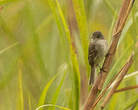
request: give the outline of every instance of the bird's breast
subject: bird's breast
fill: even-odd
[[[98,53],[99,57],[105,56],[105,55],[107,51],[107,41],[102,39],[103,40],[98,40],[94,43],[96,43],[95,46],[96,49]]]

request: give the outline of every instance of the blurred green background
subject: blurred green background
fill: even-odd
[[[62,109],[67,110],[69,109],[74,110],[82,109],[91,87],[88,86],[88,81],[90,70],[87,59],[88,53],[89,34],[97,30],[101,31],[110,45],[113,27],[117,18],[118,13],[122,3],[122,0],[55,0],[0,0],[0,95],[0,110],[34,110],[41,105],[48,104],[53,104],[45,106],[52,106],[50,107],[44,107],[43,110],[58,110]],[[134,62],[127,74],[130,74],[136,71],[136,74],[123,80],[119,88],[125,87],[138,84],[138,29],[138,1],[136,1],[127,21],[121,36],[118,47],[108,78],[104,87],[113,76],[119,71],[134,50],[135,54]],[[136,106],[134,110],[138,110],[138,100],[138,89],[115,94],[105,108],[107,110],[122,110],[131,109],[135,104]],[[100,107],[99,103],[96,109]]]

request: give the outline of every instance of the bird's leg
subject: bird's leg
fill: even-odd
[[[96,65],[100,71],[106,72],[108,72],[104,70],[103,67],[102,67],[98,64]]]
[[[101,70],[101,68],[100,64],[95,65],[98,67],[98,70]]]
[[[97,65],[100,70],[101,68],[101,66],[99,64]]]

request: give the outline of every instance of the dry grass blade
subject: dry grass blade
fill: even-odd
[[[101,76],[101,81],[98,87],[99,90],[101,90],[104,83],[107,75],[109,71],[111,63],[112,63],[113,58],[116,51],[117,45],[122,31],[124,26],[129,14],[134,3],[134,0],[124,0],[123,5],[120,11],[118,19],[116,25],[114,29],[113,35],[113,39],[110,47],[104,62],[103,67],[103,71],[101,71],[102,77]]]
[[[119,89],[120,90],[115,90],[114,94],[115,93],[122,92],[129,90],[138,88],[138,85],[134,85],[136,86],[132,86]]]
[[[96,106],[97,104],[101,99],[109,88],[113,83],[114,81],[118,76],[126,65],[126,63],[122,68],[113,78],[106,87],[100,94],[97,98],[93,105],[92,104],[91,110],[93,110]]]
[[[91,90],[86,103],[85,102],[84,110],[90,110],[92,106],[95,101],[97,95],[98,89],[98,85],[100,81],[100,76],[101,78],[100,74],[101,75],[100,73],[97,79],[94,84],[93,88]]]
[[[114,29],[114,33],[116,33],[119,29],[121,26],[122,23],[123,25],[124,19],[126,19],[126,18],[129,13],[127,12],[130,12],[131,7],[133,6],[134,0],[124,0],[123,3],[122,8],[120,10],[118,19],[116,25]]]
[[[104,61],[104,63],[100,72],[100,73],[96,79],[95,83],[94,83],[93,87],[90,92],[89,96],[84,107],[84,110],[90,110],[96,99],[97,95],[97,93],[101,90],[107,76],[110,68],[110,66],[112,62],[114,55],[116,51],[117,45],[122,31],[128,16],[134,3],[134,0],[124,0],[123,3],[122,8],[120,10],[119,16],[115,26],[114,29],[112,40],[112,42],[109,49],[106,57]]]
[[[102,110],[103,109],[112,96],[119,85],[123,79],[124,77],[127,73],[133,62],[133,58],[134,54],[132,54],[127,62],[125,66],[122,70],[120,74],[117,79],[117,80],[107,95],[104,100],[101,106]]]

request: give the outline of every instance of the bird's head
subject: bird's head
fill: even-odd
[[[95,40],[98,39],[96,40],[100,39],[104,39],[104,37],[100,31],[98,31],[94,32],[91,36],[91,39]]]

